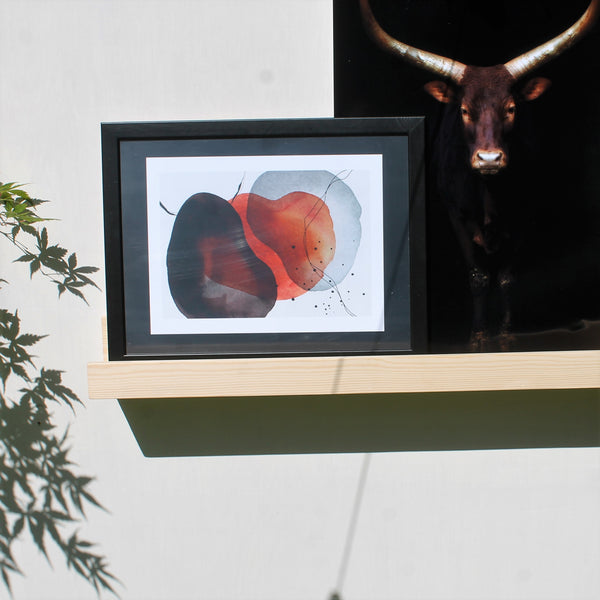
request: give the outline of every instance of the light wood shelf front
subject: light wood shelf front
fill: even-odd
[[[89,398],[95,399],[174,398],[352,394],[367,394],[546,389],[579,389],[600,388],[600,350],[587,351],[453,354],[437,355],[380,355],[362,356],[288,357],[268,358],[119,361],[92,363],[88,365]]]

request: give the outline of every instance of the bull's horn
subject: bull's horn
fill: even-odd
[[[600,4],[599,0],[592,0],[587,9],[580,19],[564,32],[556,37],[532,50],[521,55],[505,64],[506,68],[513,77],[517,79],[523,76],[530,71],[539,67],[548,61],[557,56],[567,49],[590,30],[598,16]]]
[[[398,41],[383,30],[375,18],[369,4],[369,0],[360,0],[360,7],[365,28],[373,40],[385,51],[401,58],[419,67],[424,68],[445,78],[448,78],[459,84],[466,70],[466,65],[448,58],[427,52]],[[593,0],[594,4],[598,0]]]

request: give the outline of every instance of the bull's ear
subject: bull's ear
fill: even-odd
[[[453,89],[447,84],[441,81],[432,81],[425,84],[425,90],[439,102],[448,103],[453,99],[454,93]]]
[[[523,88],[521,92],[523,98],[528,101],[534,100],[538,98],[550,87],[551,83],[549,79],[541,77],[536,77],[527,82]]]

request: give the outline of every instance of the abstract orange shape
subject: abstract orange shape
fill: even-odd
[[[327,206],[318,196],[305,192],[295,191],[275,200],[270,200],[256,194],[244,194],[246,207],[242,222],[247,222],[254,238],[273,251],[279,259],[277,268],[273,268],[273,261],[267,257],[266,253],[259,253],[247,235],[248,242],[257,256],[272,268],[279,287],[280,280],[282,285],[281,297],[278,290],[278,299],[293,298],[304,292],[313,288],[325,276],[325,270],[335,255],[335,236],[331,215]],[[233,202],[234,209],[240,198],[238,195]],[[278,273],[283,266],[284,273]]]
[[[232,200],[231,204],[241,218],[244,230],[244,234],[248,244],[256,256],[270,268],[275,278],[277,289],[277,300],[284,300],[294,298],[304,294],[307,290],[297,286],[288,274],[286,268],[277,252],[257,238],[248,223],[247,219],[248,193],[238,195]]]

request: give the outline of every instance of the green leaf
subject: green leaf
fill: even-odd
[[[52,220],[53,219],[42,218],[30,213],[28,213],[20,217],[19,221],[22,225],[26,223],[30,224],[40,222]],[[32,228],[34,232],[38,232],[36,230]]]
[[[33,198],[29,197],[27,200],[28,204],[34,208],[42,204],[46,204],[50,201],[42,199],[37,198]]]
[[[26,199],[30,199],[29,195],[25,190],[14,187],[11,187],[9,191],[14,196],[20,197]]]

